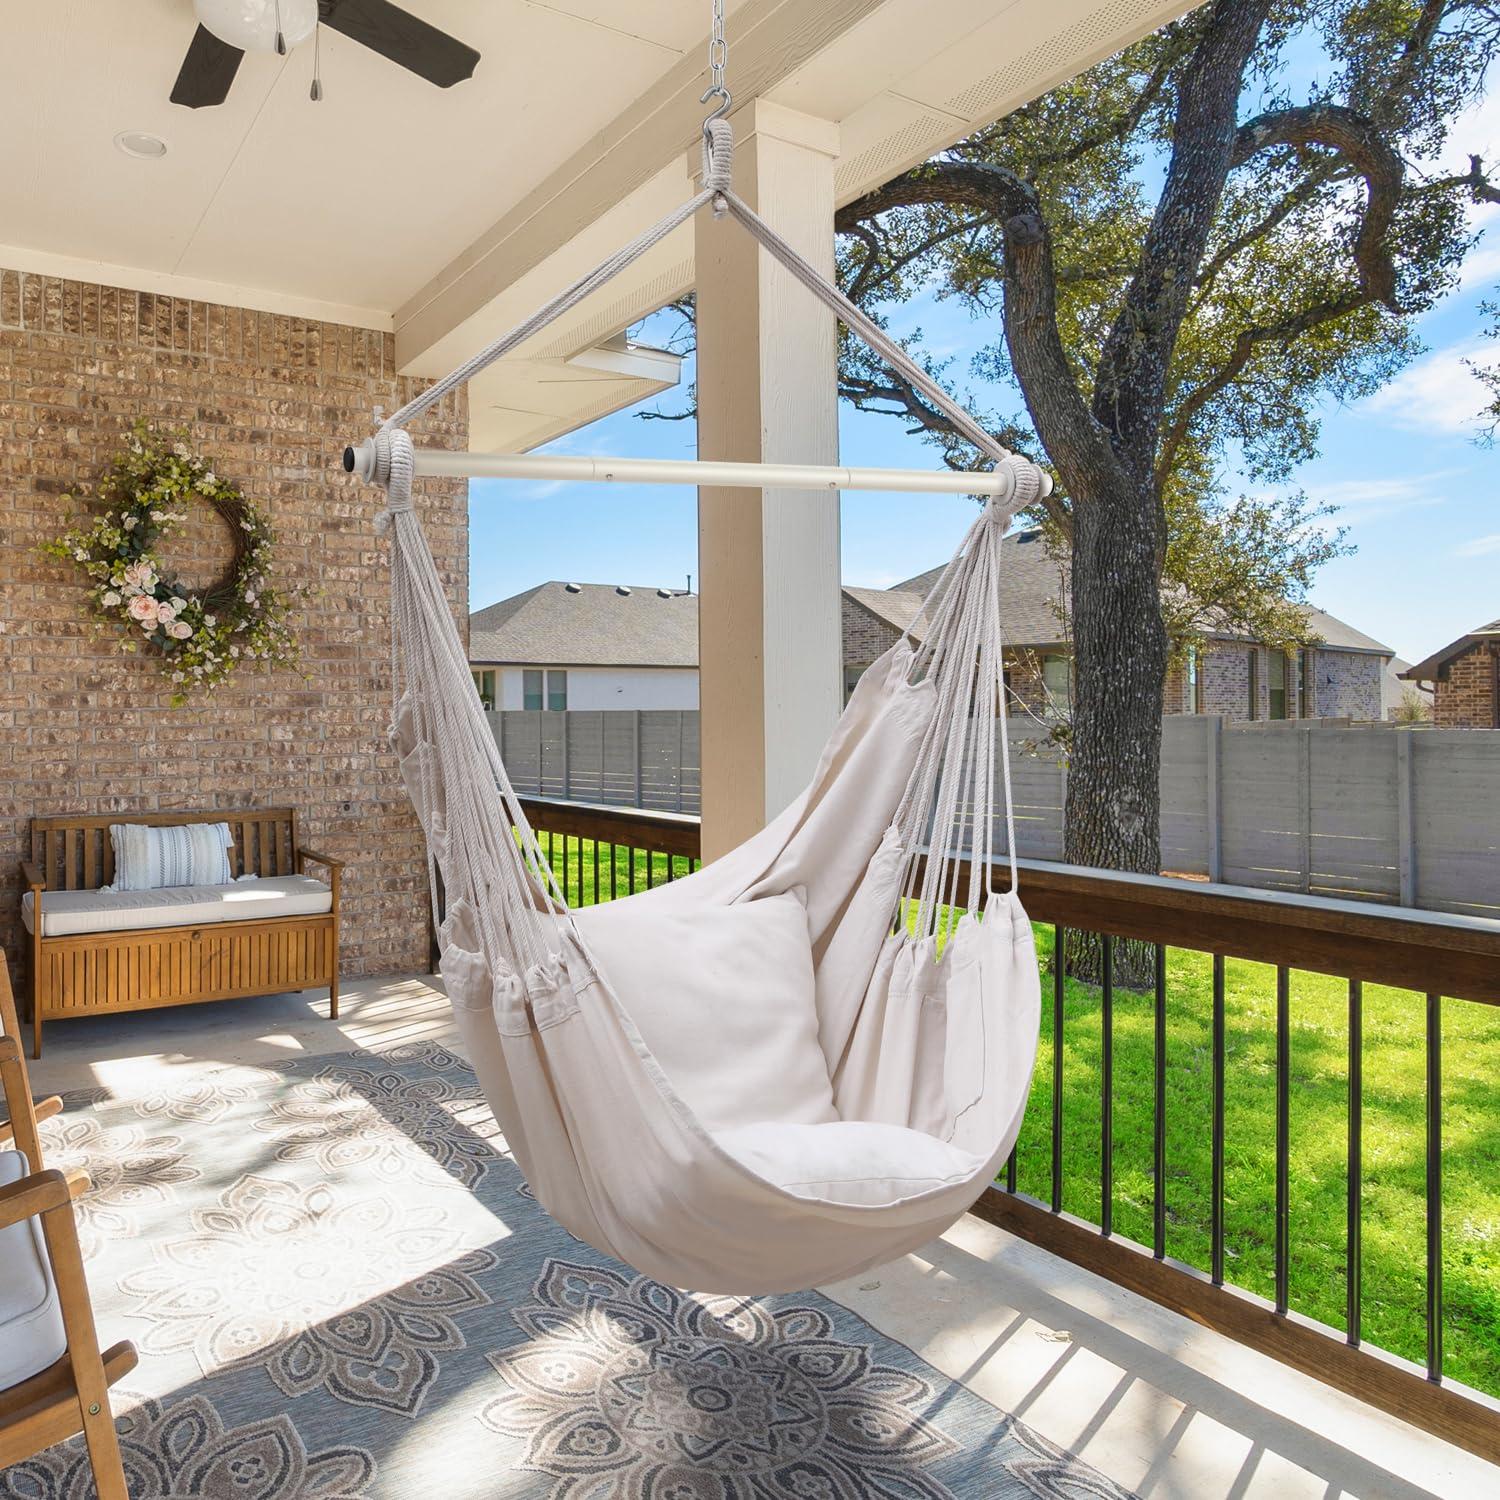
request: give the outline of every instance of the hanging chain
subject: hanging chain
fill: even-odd
[[[724,81],[728,57],[728,48],[725,33],[725,0],[712,0],[712,21],[708,52],[708,58],[711,82],[709,88],[701,95],[700,103],[707,103],[711,99],[718,99],[719,103],[704,121],[705,134],[710,123],[726,115],[732,104],[732,96]]]

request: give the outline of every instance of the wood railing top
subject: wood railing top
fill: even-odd
[[[1154,875],[1125,873],[1043,861],[1020,860],[1020,895],[1033,919],[1090,931],[1489,1003],[1500,1003],[1500,920]],[[656,849],[661,852],[696,858],[700,855],[700,821],[696,816],[537,798],[520,799],[536,827],[569,836]],[[1007,883],[997,868],[995,886]]]

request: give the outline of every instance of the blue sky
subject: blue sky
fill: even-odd
[[[1320,458],[1301,468],[1294,481],[1314,500],[1337,505],[1356,552],[1326,566],[1309,596],[1318,605],[1414,661],[1500,613],[1500,450],[1475,443],[1484,394],[1463,363],[1482,348],[1480,304],[1500,280],[1500,231],[1497,227],[1471,256],[1461,289],[1419,324],[1427,352],[1381,392],[1353,406],[1325,408]],[[534,484],[476,480],[471,491],[471,598],[476,609],[548,579],[682,588],[696,570],[695,492],[690,489]],[[973,513],[962,498],[859,494],[843,499],[843,579],[857,585],[888,586],[947,559]],[[555,443],[546,451],[623,456],[693,457],[693,423],[646,422],[624,411]],[[901,337],[920,327],[928,351],[954,358],[953,376],[983,399],[984,389],[963,378],[968,360],[994,337],[991,325],[974,321],[955,303],[923,298],[891,311],[891,330]],[[843,463],[933,468],[937,454],[895,420],[843,409],[840,424]],[[1495,161],[1500,141],[1500,100],[1497,94],[1455,129],[1452,156],[1463,167],[1471,150]],[[1484,210],[1474,224],[1500,223],[1500,211]],[[1233,490],[1248,488],[1232,473],[1225,476]]]

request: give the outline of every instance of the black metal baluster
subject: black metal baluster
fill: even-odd
[[[1052,1110],[1051,1209],[1058,1213],[1062,1206],[1063,1112],[1063,1059],[1065,980],[1065,929],[1058,925],[1054,931]]]
[[[1153,1255],[1160,1260],[1165,1256],[1166,1211],[1165,1184],[1166,1158],[1166,1052],[1167,1038],[1166,1015],[1166,949],[1159,943],[1155,948],[1154,1036],[1153,1067],[1154,1097],[1153,1136]]]
[[[597,904],[600,900],[599,891],[600,860],[599,851],[599,843],[596,837],[592,842],[593,887],[592,894],[593,904]]]
[[[1275,1212],[1274,1263],[1275,1305],[1279,1314],[1287,1311],[1289,1283],[1289,1090],[1290,1034],[1289,1021],[1290,971],[1284,966],[1278,966],[1276,990],[1276,1074]]]
[[[1348,1129],[1346,1228],[1346,1342],[1357,1347],[1362,1339],[1361,1287],[1362,1277],[1362,982],[1350,979],[1348,987],[1348,1101]]]
[[[1114,938],[1104,934],[1102,941],[1101,1029],[1102,1033],[1101,1064],[1101,1232],[1108,1237],[1112,1232],[1113,1202],[1113,976]]]
[[[1427,1339],[1427,1377],[1436,1384],[1442,1381],[1443,1352],[1442,1183],[1442,1109],[1441,1028],[1442,996],[1429,993],[1426,998],[1426,1181]]]
[[[1016,1149],[1014,1145],[1007,1158],[1005,1166],[1005,1185],[1008,1192],[1015,1193],[1017,1186],[1017,1170]]]
[[[671,883],[675,878],[675,858],[670,852],[666,856],[666,882]]]
[[[1222,1285],[1224,1278],[1224,1185],[1225,1003],[1225,961],[1222,954],[1214,954],[1212,962],[1212,1112],[1211,1135],[1211,1279],[1215,1285]]]
[[[610,899],[615,899],[618,895],[617,872],[617,852],[618,846],[612,841],[609,847],[610,889]]]

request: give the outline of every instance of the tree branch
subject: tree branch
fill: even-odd
[[[1366,204],[1352,253],[1362,286],[1369,296],[1399,313],[1395,267],[1384,241],[1402,193],[1404,170],[1400,157],[1382,136],[1369,118],[1338,105],[1317,104],[1270,111],[1243,124],[1236,133],[1232,167],[1242,166],[1258,153],[1280,146],[1301,147],[1315,145],[1335,151],[1363,177],[1366,185]]]
[[[1330,299],[1270,324],[1246,328],[1237,336],[1232,352],[1222,367],[1181,402],[1162,438],[1155,467],[1155,481],[1159,488],[1171,472],[1178,448],[1188,435],[1193,418],[1215,397],[1223,392],[1247,367],[1257,348],[1267,343],[1289,341],[1320,325],[1346,315],[1375,300],[1372,293],[1361,291],[1340,299]]]
[[[1121,477],[1105,432],[1090,414],[1067,360],[1057,322],[1055,273],[1050,238],[1038,196],[1032,185],[1010,169],[993,164],[940,160],[914,170],[838,210],[834,227],[866,222],[894,209],[935,204],[966,206],[986,213],[1002,225],[1005,260],[1004,326],[1009,357],[1042,445],[1072,493],[1106,493]]]

